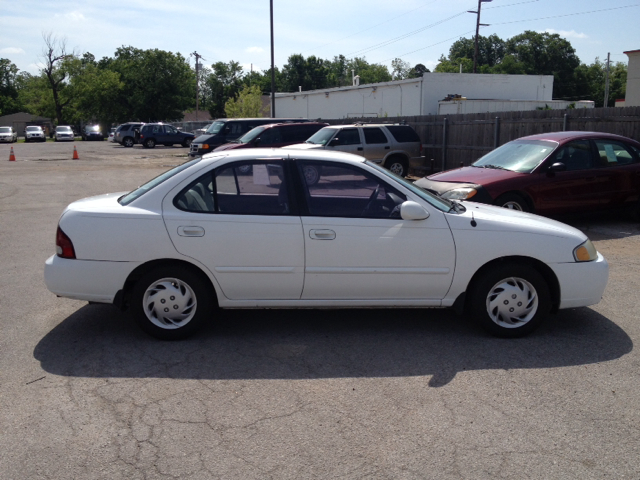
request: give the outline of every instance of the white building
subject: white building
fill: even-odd
[[[633,50],[624,52],[629,58],[627,74],[627,80],[624,106],[640,106],[640,50]]]
[[[440,101],[452,94],[458,94],[468,99],[501,101],[504,110],[517,110],[520,106],[509,102],[528,101],[537,101],[549,104],[552,100],[553,76],[547,75],[500,75],[444,73],[425,73],[422,78],[317,90],[286,93],[276,93],[276,117],[333,118],[364,117],[375,117],[379,118],[403,116],[433,115],[438,114]],[[551,108],[567,108],[555,103]],[[497,111],[492,109],[484,111]]]

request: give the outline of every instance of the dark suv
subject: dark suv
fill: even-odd
[[[329,125],[325,123],[307,122],[305,123],[281,123],[259,126],[254,128],[238,139],[230,143],[217,147],[214,151],[218,151],[242,148],[246,148],[269,147],[276,148],[303,142],[319,130]]]
[[[276,122],[280,123],[305,122],[309,122],[309,119],[281,118],[276,119],[270,118],[232,118],[228,119],[219,119],[213,122],[206,132],[194,139],[188,156],[193,157],[205,154],[224,144],[228,143],[237,139],[249,131],[258,126],[269,124]]]
[[[194,134],[190,133],[181,132],[171,125],[159,123],[150,123],[145,125],[141,128],[138,143],[140,143],[146,148],[154,148],[158,143],[167,146],[171,146],[175,144],[179,144],[184,147],[189,147],[194,139]]]
[[[144,125],[144,123],[138,122],[128,122],[117,127],[116,131],[114,135],[114,141],[126,147],[132,147],[137,142],[139,135],[140,128]]]

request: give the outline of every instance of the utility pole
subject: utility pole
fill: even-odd
[[[198,121],[199,101],[199,89],[200,73],[200,69],[201,65],[199,61],[201,58],[204,60],[201,55],[194,51],[191,55],[195,56],[196,62],[195,68],[196,70],[196,113],[195,120]]]
[[[275,118],[275,77],[274,54],[274,41],[273,18],[273,0],[270,0],[270,21],[271,43],[271,118]]]
[[[489,2],[493,0],[478,0],[478,6],[477,11],[467,11],[468,13],[472,13],[477,14],[475,41],[473,72],[473,74],[477,73],[477,61],[479,46],[478,48],[479,26],[489,26],[489,24],[484,24],[480,23],[481,10],[481,6],[482,2]]]
[[[604,103],[603,107],[608,107],[609,87],[610,63],[610,51],[607,56],[606,75],[605,88],[604,99]]]

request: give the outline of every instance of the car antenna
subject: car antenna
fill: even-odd
[[[477,225],[477,223],[474,218],[473,211],[472,214],[472,218],[470,223],[472,227],[476,227]]]

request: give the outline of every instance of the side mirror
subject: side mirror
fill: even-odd
[[[332,147],[335,146],[339,144],[339,139],[338,137],[334,137],[329,143],[328,146]]]
[[[261,138],[259,137],[255,139],[253,143],[256,147],[257,146],[260,144]]]
[[[550,175],[554,175],[556,171],[557,172],[566,171],[566,165],[561,162],[557,162],[553,164],[548,168],[547,173]]]
[[[412,201],[406,201],[401,204],[400,215],[403,220],[423,220],[429,217],[430,215],[421,205],[416,202]]]

